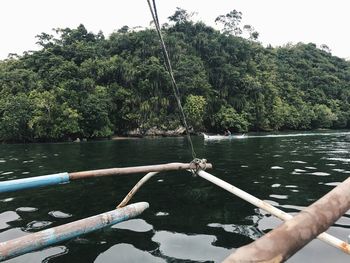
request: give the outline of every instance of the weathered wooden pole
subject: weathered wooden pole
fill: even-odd
[[[238,249],[225,260],[224,263],[243,262],[282,262],[286,260],[312,240],[318,235],[329,228],[333,224],[345,213],[350,209],[350,177],[323,197],[299,213],[293,218],[271,231],[254,242]],[[348,244],[344,243],[343,250],[348,251]]]
[[[155,175],[159,173],[157,172],[152,172],[148,173],[140,180],[139,181],[129,192],[122,201],[118,204],[117,208],[120,208],[126,206],[127,204],[136,193],[144,184],[145,183],[151,178]]]
[[[70,180],[83,179],[83,178],[96,177],[104,176],[119,175],[139,173],[159,172],[179,170],[183,170],[194,169],[198,168],[195,163],[169,163],[167,164],[154,165],[142,166],[131,167],[119,168],[113,168],[97,170],[69,173]],[[212,165],[208,163],[209,164],[199,164],[200,168],[203,169],[207,168],[208,169],[212,167]]]
[[[139,202],[131,205],[94,216],[42,231],[21,237],[8,241],[0,243],[0,261],[6,260],[17,256],[49,246],[85,234],[110,226],[137,216],[149,207],[149,204],[145,202]]]
[[[202,169],[208,168],[212,168],[212,164],[178,163],[170,163],[166,164],[142,166],[104,169],[87,171],[69,173],[65,172],[63,173],[40,176],[32,177],[28,178],[5,181],[0,182],[0,193],[10,192],[15,191],[27,189],[36,188],[52,185],[55,185],[64,183],[68,183],[73,180],[84,179],[86,178],[97,177],[119,175],[123,175],[137,173],[161,172],[165,171],[180,170],[195,169],[200,167]]]
[[[201,170],[197,172],[199,176],[211,182],[246,201],[264,210],[281,219],[285,221],[287,220],[291,220],[293,217],[290,215],[264,201],[259,199],[248,193],[206,172]],[[317,238],[335,247],[348,254],[350,254],[350,245],[347,243],[329,234],[319,232],[322,233],[318,235]],[[349,196],[350,195],[350,191],[348,191]],[[350,197],[348,201],[350,203]],[[332,209],[337,209],[336,207]]]
[[[160,172],[148,172],[144,177],[140,179],[137,183],[129,192],[122,201],[122,202],[118,204],[117,208],[124,207],[132,198],[141,187],[150,179],[154,176]],[[190,163],[196,168],[193,168],[187,169],[195,173],[201,169],[212,168],[212,165],[210,164],[206,164],[206,160],[205,159],[201,160],[197,159],[197,162],[193,163]]]

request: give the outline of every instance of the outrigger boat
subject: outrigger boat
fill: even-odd
[[[108,176],[113,176],[142,173],[147,173],[130,191],[116,209],[104,213],[26,235],[0,243],[0,262],[9,259],[72,239],[135,217],[139,215],[150,206],[147,202],[142,202],[126,205],[142,185],[151,178],[160,172],[186,170],[218,186],[257,207],[287,222],[251,243],[235,250],[230,256],[225,259],[223,263],[242,262],[283,262],[289,258],[295,253],[316,237],[321,240],[338,248],[345,253],[350,254],[350,244],[323,232],[333,224],[350,209],[350,177],[341,183],[330,192],[294,217],[272,205],[206,172],[206,168],[211,169],[212,165],[205,160],[196,158],[191,139],[187,131],[194,160],[189,163],[173,163],[132,167],[112,168],[68,173],[68,172],[10,180],[0,181],[0,193],[6,193],[14,191],[64,184],[74,180]],[[162,37],[154,0],[152,8],[151,1],[147,0],[167,61],[167,68],[174,84],[174,93],[179,103],[179,107],[182,112],[186,129],[188,131],[185,116],[182,110],[181,102],[178,96],[177,87],[173,75],[170,62]],[[245,134],[239,135],[208,135],[203,133],[205,140],[239,139],[246,138]]]
[[[204,140],[216,140],[239,139],[247,138],[247,135],[246,134],[236,135],[208,135],[204,133],[202,133],[204,137]]]

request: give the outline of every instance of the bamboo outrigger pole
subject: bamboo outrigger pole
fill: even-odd
[[[248,193],[202,170],[197,170],[196,173],[201,177],[232,193],[244,200],[264,210],[285,221],[292,219],[293,217],[292,215],[288,214],[264,201],[259,199]],[[350,245],[347,243],[329,234],[325,233],[321,233],[317,238],[323,241],[328,244],[337,248],[350,255]],[[144,176],[129,192],[122,201],[117,207],[118,208],[125,206],[131,199],[135,194],[141,187],[146,182],[155,175],[158,173],[156,172],[151,172]]]
[[[149,172],[151,173],[147,173],[142,179],[141,178],[138,182],[129,192],[122,201],[118,204],[117,208],[120,208],[126,206],[127,204],[136,193],[142,186],[143,185],[151,178],[155,175],[159,173],[157,172]]]
[[[131,205],[94,216],[69,223],[31,234],[8,241],[0,243],[0,261],[6,260],[33,251],[38,250],[57,243],[70,239],[110,226],[137,216],[149,207],[149,204],[145,202],[139,202]]]
[[[65,172],[61,173],[20,179],[5,181],[0,182],[0,193],[10,192],[15,191],[41,187],[60,184],[68,183],[72,180],[76,180],[94,177],[98,177],[129,174],[140,173],[158,172],[169,171],[181,170],[196,169],[200,168],[203,169],[212,167],[212,164],[178,163],[170,163],[166,164],[141,166],[132,167],[116,168],[103,169],[69,173]]]
[[[294,217],[293,216],[284,212],[268,203],[261,200],[226,182],[204,171],[200,170],[197,173],[199,176],[209,181],[233,194],[250,203],[255,206],[260,208],[285,221],[290,220]],[[339,217],[345,213],[350,207],[350,178],[343,183],[347,182],[346,183],[348,188],[341,187],[341,189],[344,193],[344,197],[337,196],[337,200],[342,200],[342,203],[340,207],[338,207],[338,201],[335,203],[328,198],[329,204],[333,204],[331,205],[325,206],[331,210],[325,210],[323,215],[326,216],[328,212],[330,214],[334,213]],[[329,234],[320,232],[318,236],[316,234],[313,238],[317,237],[319,239],[335,247],[348,254],[350,254],[350,245],[347,243]],[[327,227],[322,231],[324,231],[333,223],[329,223],[330,221],[322,220],[323,223],[327,222]],[[310,228],[312,228],[314,224],[310,224]],[[319,218],[315,218],[315,220],[319,220]],[[252,262],[248,260],[247,262]]]
[[[350,209],[350,177],[323,197],[296,215],[296,216],[252,243],[238,249],[225,260],[224,263],[245,262],[282,262],[286,260],[317,236],[319,237],[325,233],[318,235],[322,232],[326,230],[340,218],[345,213]],[[340,248],[345,252],[349,254],[349,245],[344,242]]]

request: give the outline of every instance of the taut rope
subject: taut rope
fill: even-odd
[[[164,41],[162,35],[159,23],[156,5],[155,0],[151,1],[153,2],[153,7],[152,5],[150,1],[151,0],[147,0],[153,20],[160,40],[161,46],[165,61],[165,66],[168,72],[171,79],[173,92],[177,102],[181,115],[184,126],[185,126],[187,138],[189,142],[191,154],[193,159],[196,159],[196,155],[191,138],[188,125],[187,124],[186,117],[184,113],[183,108],[181,103],[179,90],[175,80],[170,60]]]

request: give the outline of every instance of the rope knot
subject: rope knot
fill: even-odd
[[[192,171],[193,176],[197,176],[197,172],[202,169],[203,170],[207,169],[206,168],[206,166],[207,160],[205,159],[194,158],[190,163],[190,164],[194,164],[195,168],[190,169],[191,173]]]

